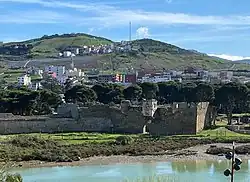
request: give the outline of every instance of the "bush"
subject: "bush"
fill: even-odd
[[[242,145],[244,146],[239,146],[235,148],[235,152],[238,154],[249,154],[250,152],[250,145]]]
[[[5,182],[22,182],[23,181],[21,175],[19,174],[13,174],[15,175],[8,174],[6,178]]]
[[[22,182],[23,180],[20,174],[12,174],[8,173],[8,169],[9,169],[12,167],[8,165],[7,167],[7,164],[6,164],[2,166],[0,166],[0,181],[3,182]]]
[[[221,154],[225,154],[232,151],[232,149],[223,147],[211,147],[207,149],[206,152],[208,154],[216,155]]]
[[[116,144],[121,145],[128,145],[132,143],[133,143],[133,138],[129,136],[120,136],[116,138]]]
[[[23,147],[36,148],[40,148],[45,149],[43,148],[48,148],[56,146],[58,146],[58,143],[54,141],[36,137],[32,136],[19,136],[14,138],[9,142],[13,145],[19,147]]]

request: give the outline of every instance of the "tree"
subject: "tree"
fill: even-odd
[[[67,102],[71,102],[75,103],[79,102],[86,103],[95,101],[97,97],[96,94],[93,89],[87,87],[82,85],[77,85],[66,91],[65,96],[66,103]]]
[[[172,103],[178,100],[179,88],[179,84],[175,82],[171,81],[169,82],[162,82],[158,83],[159,90],[158,95],[160,100],[163,100],[163,103]]]
[[[215,96],[214,89],[212,86],[212,85],[205,83],[200,83],[196,88],[196,92],[195,90],[196,96],[196,100],[199,102],[211,102],[213,101]]]
[[[68,78],[65,83],[64,85],[65,87],[65,91],[69,90],[70,89],[74,86],[72,80],[71,80]]]
[[[157,95],[159,89],[157,84],[153,83],[144,82],[146,83],[142,83],[140,86],[142,89],[142,94],[143,98],[148,99],[155,99]]]
[[[130,86],[123,90],[123,94],[125,98],[125,99],[132,100],[137,100],[141,98],[142,94],[142,88],[140,86],[136,85],[131,85],[133,86]]]
[[[113,87],[113,88],[109,93],[108,91],[107,96],[104,103],[110,103],[112,102],[116,104],[120,104],[122,99],[123,99],[123,90],[124,90],[123,86],[114,84]]]
[[[228,125],[231,125],[232,123],[232,118],[233,110],[237,107],[241,107],[239,108],[243,109],[245,101],[248,96],[248,92],[249,92],[248,88],[244,85],[237,83],[230,83],[223,85],[216,93],[216,102],[220,103],[221,109],[227,116],[228,121]]]
[[[193,83],[185,83],[187,84],[183,84],[181,87],[180,93],[183,100],[185,102],[189,103],[196,102],[196,89],[197,85]]]
[[[109,93],[113,90],[113,85],[109,84],[96,84],[98,85],[94,85],[92,88],[95,92],[97,96],[97,100],[102,103],[108,103],[108,101],[106,95]]]
[[[61,102],[61,99],[59,95],[55,93],[48,90],[30,91],[31,90],[19,89],[20,90],[14,89],[9,89],[2,92],[0,90],[0,112],[10,112],[14,114],[24,115],[43,114],[47,114],[51,113],[52,109],[52,108],[56,108]]]
[[[45,74],[44,79],[41,83],[44,89],[51,90],[51,91],[56,93],[61,94],[63,93],[63,88],[58,81],[54,78],[50,76],[46,76]]]
[[[61,97],[57,94],[49,90],[42,90],[38,92],[38,95],[35,101],[36,101],[35,105],[35,109],[37,114],[50,114],[52,112],[52,108],[57,108],[62,102]]]

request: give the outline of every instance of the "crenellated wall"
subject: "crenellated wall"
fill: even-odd
[[[45,133],[68,132],[78,132],[82,131],[89,132],[104,132],[127,133],[142,133],[146,126],[149,133],[153,135],[194,134],[203,129],[207,120],[207,115],[208,103],[200,103],[197,105],[193,105],[189,106],[182,103],[177,106],[177,104],[162,106],[157,106],[154,101],[146,101],[155,103],[146,104],[149,111],[151,106],[153,111],[146,112],[153,116],[144,116],[145,109],[141,106],[134,106],[128,101],[123,101],[120,106],[96,105],[85,107],[79,107],[73,104],[65,104],[60,107],[57,115],[40,117],[41,116],[27,117],[16,116],[10,117],[0,117],[0,134],[32,133],[37,133],[41,132]]]

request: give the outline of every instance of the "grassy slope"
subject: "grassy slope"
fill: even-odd
[[[107,56],[103,56],[96,59],[106,60],[106,64],[109,65],[110,63],[110,57],[112,57],[114,64],[118,66],[116,67],[121,69],[133,67],[137,69],[154,70],[162,70],[163,68],[168,69],[183,69],[188,66],[192,66],[198,68],[209,69],[207,70],[214,69],[231,69],[229,68],[238,69],[250,69],[250,65],[244,64],[235,64],[231,61],[225,60],[219,58],[211,57],[201,53],[183,49],[173,45],[162,42],[149,39],[143,39],[139,40],[133,41],[132,46],[137,48],[140,47],[140,51],[135,51],[129,54],[126,53],[122,54],[115,54]]]
[[[68,36],[66,37],[65,35],[51,36],[28,40],[23,42],[19,42],[17,43],[23,44],[31,44],[34,46],[30,54],[36,57],[48,57],[55,56],[59,53],[59,49],[62,49],[71,46],[98,45],[103,44],[107,44],[111,42],[110,40],[104,38],[98,37],[93,36],[85,34],[76,34],[73,36]],[[8,43],[4,45],[6,45],[17,44],[15,43]]]
[[[135,51],[129,54],[126,53],[122,54],[114,54],[99,56],[92,56],[92,58],[83,58],[75,62],[76,66],[86,64],[91,64],[92,68],[102,68],[101,64],[96,63],[101,61],[101,62],[106,64],[106,69],[110,69],[114,66],[118,70],[124,69],[131,68],[150,70],[175,69],[182,69],[188,66],[192,66],[197,68],[214,69],[250,69],[250,64],[235,64],[230,61],[208,56],[204,54],[197,52],[183,49],[173,45],[162,42],[149,39],[134,40],[131,46],[136,47],[140,47],[140,51]],[[44,38],[36,39],[32,39],[21,43],[31,44],[35,47],[31,50],[31,54],[36,58],[56,56],[58,53],[60,48],[64,48],[70,46],[96,45],[103,44],[108,44],[113,42],[109,40],[104,38],[91,36],[86,34],[75,34],[75,36],[71,36],[65,37],[65,35],[61,36],[52,36]],[[112,58],[113,62],[111,65],[110,58]],[[67,64],[66,62],[63,64]]]
[[[69,46],[76,46],[93,45],[106,44],[111,42],[107,40],[105,40],[92,38],[87,36],[76,36],[78,37],[60,38],[55,38],[42,40],[37,42],[33,42],[34,47],[31,51],[31,55],[32,54],[35,56],[40,56],[44,57],[45,56],[54,56],[58,54],[56,53],[59,53],[58,49],[63,48],[65,48]]]

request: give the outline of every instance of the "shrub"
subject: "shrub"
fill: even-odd
[[[249,154],[250,152],[250,145],[241,145],[243,146],[239,146],[235,148],[236,153],[239,154]]]
[[[232,151],[232,149],[223,147],[211,147],[207,149],[206,152],[208,154],[216,155],[221,154],[225,154]]]
[[[5,182],[22,182],[23,181],[21,175],[19,174],[12,174],[14,175],[8,174],[6,177],[6,178]]]
[[[9,142],[13,145],[19,147],[27,147],[36,148],[40,148],[45,149],[43,148],[48,148],[56,146],[58,146],[58,143],[54,141],[36,137],[32,136],[19,136],[14,138]]]
[[[8,173],[8,169],[11,168],[5,164],[4,166],[0,166],[0,181],[3,182],[22,182],[23,180],[20,174],[12,174]]]
[[[120,136],[116,138],[116,143],[119,145],[127,145],[133,143],[133,138],[129,136]]]

